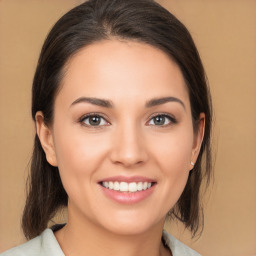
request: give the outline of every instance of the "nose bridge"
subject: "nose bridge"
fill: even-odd
[[[147,152],[143,134],[142,129],[139,124],[134,121],[126,119],[118,124],[113,135],[113,140],[111,156],[113,162],[121,164],[125,166],[130,166],[145,162],[147,159]]]

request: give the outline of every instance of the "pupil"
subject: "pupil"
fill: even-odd
[[[95,126],[96,125],[100,124],[100,118],[96,116],[92,116],[94,117],[90,117],[89,122],[90,124]]]
[[[164,117],[162,116],[159,116],[155,117],[155,124],[159,125],[163,125],[164,123]]]

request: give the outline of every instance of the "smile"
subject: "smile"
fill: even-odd
[[[128,182],[108,181],[105,181],[100,183],[102,186],[110,190],[113,190],[123,192],[128,192],[132,193],[146,190],[152,187],[155,183],[156,182],[132,182],[128,183]]]

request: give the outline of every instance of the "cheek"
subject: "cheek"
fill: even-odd
[[[157,162],[156,164],[159,166],[162,177],[161,178],[161,188],[163,192],[163,196],[159,200],[159,204],[164,205],[165,212],[169,211],[177,202],[184,189],[186,185],[189,173],[189,166],[191,155],[193,143],[193,130],[186,130],[186,132],[181,130],[172,134],[170,132],[169,136],[158,136],[158,141],[155,148],[155,159]]]
[[[62,129],[56,125],[56,132],[54,135],[54,141],[56,153],[57,158],[58,166],[66,169],[72,168],[71,171],[75,172],[81,169],[84,172],[95,168],[89,168],[100,162],[102,156],[105,149],[104,150],[103,136],[96,134],[91,134],[85,133],[81,127],[74,128],[73,126],[63,125]]]
[[[170,133],[168,136],[158,136],[157,141],[153,144],[155,145],[154,150],[158,161],[160,166],[162,166],[164,172],[167,172],[171,174],[177,175],[181,172],[188,171],[192,151],[193,143],[193,133],[192,129],[177,129],[177,132]]]
[[[58,166],[62,182],[69,196],[71,196],[70,193],[74,194],[79,192],[79,190],[84,189],[94,182],[95,183],[96,176],[97,170],[104,160],[106,152],[106,143],[103,143],[103,139],[102,136],[94,136],[86,134],[82,132],[76,132],[72,129],[64,128],[66,129],[58,129],[55,135],[54,141],[55,147]]]

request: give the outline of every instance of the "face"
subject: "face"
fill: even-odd
[[[50,129],[42,123],[42,113],[37,113],[37,121],[38,133],[49,163],[58,166],[63,184],[69,198],[68,210],[69,214],[69,222],[92,223],[105,230],[121,234],[132,234],[144,232],[157,225],[163,224],[167,212],[175,205],[185,186],[188,178],[189,172],[192,168],[191,161],[195,162],[202,138],[202,129],[195,134],[193,130],[190,103],[187,89],[179,67],[163,52],[151,46],[142,43],[126,41],[110,40],[99,42],[86,47],[73,57],[67,64],[67,69],[54,105],[54,120]]]

